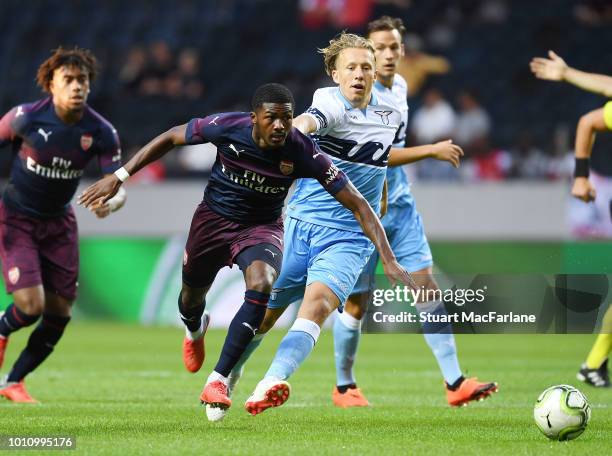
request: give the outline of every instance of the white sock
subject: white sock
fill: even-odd
[[[188,329],[190,328],[185,327],[186,331],[186,337],[193,341],[193,340],[197,340],[204,336],[205,331],[204,326],[204,322],[206,315],[207,314],[203,314],[201,321],[200,326],[197,330],[193,332]]]
[[[351,315],[345,310],[344,312],[338,314],[337,316],[345,327],[349,329],[354,330],[360,329],[361,325],[361,320],[359,320]]]
[[[215,381],[220,381],[226,385],[227,387],[228,383],[228,378],[222,375],[215,371],[213,371],[209,376],[207,380],[206,384],[209,384]]]

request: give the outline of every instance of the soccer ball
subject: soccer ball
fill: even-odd
[[[586,397],[577,389],[569,385],[557,385],[548,388],[539,395],[534,407],[534,417],[536,424],[542,433],[550,439],[559,441],[575,439],[583,433],[587,426],[590,419],[591,413],[590,406]]]

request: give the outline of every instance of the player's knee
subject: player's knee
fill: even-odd
[[[247,275],[246,282],[247,288],[256,291],[263,293],[271,293],[276,276],[275,270],[270,266],[266,264],[264,267],[254,268],[253,269],[249,268],[249,274]]]
[[[307,319],[315,322],[321,326],[326,319],[337,307],[337,297],[335,300],[323,294],[318,295],[309,297],[309,301],[303,303],[298,314],[298,317]]]
[[[186,308],[196,307],[202,305],[204,298],[209,287],[203,288],[193,288],[183,284],[180,295],[181,304]]]
[[[15,304],[20,310],[26,314],[33,316],[38,316],[42,314],[45,308],[45,301],[44,296],[39,295],[35,293],[27,293],[29,294],[15,295],[14,300]]]

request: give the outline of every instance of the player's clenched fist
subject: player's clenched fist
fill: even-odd
[[[571,193],[575,197],[583,201],[588,202],[594,201],[596,197],[596,191],[594,187],[588,178],[584,177],[575,178]]]

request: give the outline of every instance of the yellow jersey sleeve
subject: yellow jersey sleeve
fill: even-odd
[[[604,109],[604,119],[606,127],[610,130],[612,130],[612,101],[608,101],[605,105],[603,109]]]

